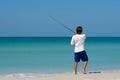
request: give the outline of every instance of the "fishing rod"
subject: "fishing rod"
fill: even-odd
[[[62,23],[53,17],[51,16],[49,16],[51,19],[62,26],[73,33],[76,33],[68,27],[66,26]]]

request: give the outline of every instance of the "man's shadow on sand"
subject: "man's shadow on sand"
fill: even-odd
[[[100,74],[102,72],[98,71],[90,71],[92,72],[88,72],[88,74]]]

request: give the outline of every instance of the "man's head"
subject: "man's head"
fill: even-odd
[[[82,26],[78,26],[76,29],[76,33],[79,34],[83,33],[82,32]]]

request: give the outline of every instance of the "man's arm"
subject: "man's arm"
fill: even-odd
[[[75,43],[73,36],[71,40],[71,45],[74,45]]]

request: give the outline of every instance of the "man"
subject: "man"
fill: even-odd
[[[73,36],[71,40],[71,45],[75,45],[74,54],[74,61],[75,59],[74,66],[74,72],[76,76],[77,74],[78,61],[79,62],[81,59],[84,63],[83,66],[82,73],[86,74],[87,73],[86,70],[87,65],[88,61],[88,57],[84,48],[84,43],[86,38],[85,34],[82,34],[82,30],[83,31],[81,26],[78,26],[76,29],[76,34],[74,35]]]

